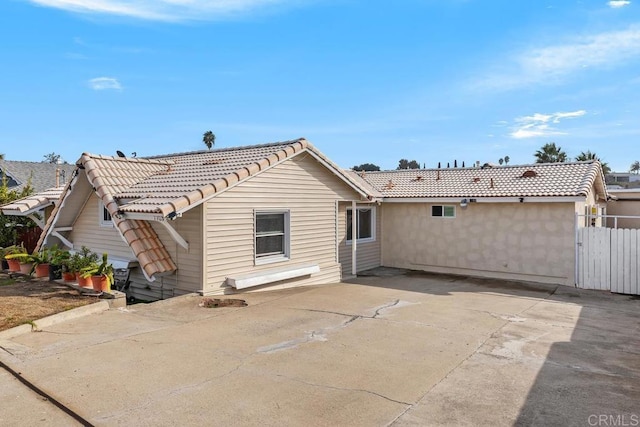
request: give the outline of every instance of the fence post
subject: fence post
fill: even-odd
[[[574,224],[574,236],[575,240],[574,243],[575,249],[574,272],[574,287],[578,287],[578,279],[579,265],[578,267],[579,259],[579,244],[578,240],[579,238],[578,234],[579,230],[578,224],[579,218],[579,214],[575,211]]]

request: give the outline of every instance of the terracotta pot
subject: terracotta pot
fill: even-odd
[[[78,273],[76,273],[76,279],[77,281],[79,286],[88,288],[92,288],[92,282],[90,277],[84,278]]]
[[[20,273],[27,275],[30,275],[31,271],[33,268],[33,263],[20,263],[19,268]]]
[[[63,280],[68,282],[72,282],[76,281],[76,273],[72,272],[63,272],[62,274]]]
[[[44,264],[45,263],[36,265],[35,270],[35,277],[37,278],[48,277],[49,275],[49,265],[48,263]]]
[[[10,259],[6,260],[9,266],[9,271],[13,272],[17,272],[20,271],[20,264],[18,260],[16,259]]]
[[[93,284],[93,289],[97,291],[106,292],[110,291],[109,280],[108,282],[108,277],[103,275],[99,275],[101,276],[91,276],[92,286]]]

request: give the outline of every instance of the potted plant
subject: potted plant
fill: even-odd
[[[107,292],[111,290],[111,286],[114,280],[113,273],[113,265],[108,263],[108,254],[103,252],[102,261],[100,264],[95,263],[87,267],[82,270],[82,277],[91,278],[93,289],[97,291]]]
[[[33,265],[31,272],[35,272],[35,277],[37,278],[48,277],[49,273],[49,268],[51,259],[51,255],[49,251],[45,247],[40,253],[34,252],[29,258]]]
[[[4,248],[4,258],[7,260],[8,266],[10,272],[20,272],[20,261],[19,259],[21,254],[27,255],[26,249],[21,245],[14,245]]]
[[[71,267],[75,274],[79,286],[86,287],[92,287],[92,282],[90,277],[83,277],[83,270],[97,267],[98,255],[91,252],[89,248],[85,246],[82,246],[81,251],[74,254],[71,258]]]
[[[17,247],[15,252],[4,256],[10,263],[10,271],[18,271],[25,275],[29,275],[33,272],[35,259],[39,258],[39,254],[35,253],[29,255],[23,247]],[[13,265],[13,270],[11,261],[18,261],[19,265],[18,270],[15,270],[15,265]]]
[[[49,256],[49,268],[48,273],[50,281],[56,280],[61,278],[62,271],[63,265],[71,256],[69,251],[59,248],[56,244],[50,248],[48,248]]]

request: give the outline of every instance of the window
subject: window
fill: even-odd
[[[358,241],[375,241],[375,207],[369,207],[367,208],[357,208],[356,210],[357,214],[356,219],[357,233],[356,233]],[[352,210],[348,208],[346,221],[347,233],[347,240],[348,242],[352,241],[353,236],[352,223]]]
[[[256,263],[262,263],[273,262],[288,259],[289,253],[289,211],[271,211],[269,212],[255,212],[255,253]]]
[[[455,216],[455,206],[451,205],[433,205],[432,207],[432,211],[431,216],[434,217],[443,217],[454,218]]]
[[[113,224],[111,215],[104,205],[102,201],[99,201],[98,205],[99,217],[99,225],[103,227],[113,227],[114,224]]]

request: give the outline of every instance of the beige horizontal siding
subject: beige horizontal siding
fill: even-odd
[[[127,259],[136,259],[128,245],[122,238],[118,231],[115,227],[110,227],[100,226],[100,215],[98,197],[92,193],[73,224],[73,230],[69,235],[70,240],[74,243],[74,249],[79,250],[82,246],[86,246],[98,254],[106,252],[111,256]]]
[[[358,272],[377,267],[381,265],[381,255],[382,209],[377,205],[375,215],[376,219],[375,230],[376,237],[375,241],[362,243],[358,242],[356,246],[357,252],[357,260],[356,267]],[[351,203],[340,203],[339,208],[339,229],[338,234],[340,237],[339,252],[343,278],[352,275],[352,246],[346,244],[347,216],[347,209],[351,208]],[[363,205],[359,204],[358,207],[368,207],[368,205]]]
[[[226,287],[226,277],[310,263],[319,264],[320,272],[305,278],[293,279],[267,285],[261,288],[273,289],[292,286],[339,282],[341,269],[336,261],[336,222],[335,201],[340,200],[350,200],[360,196],[310,156],[304,154],[285,162],[235,187],[206,203],[204,211],[206,227],[205,232],[205,252],[207,261],[205,271],[206,283],[204,292],[208,294],[223,293]],[[261,265],[254,264],[254,210],[290,210],[290,260]]]

